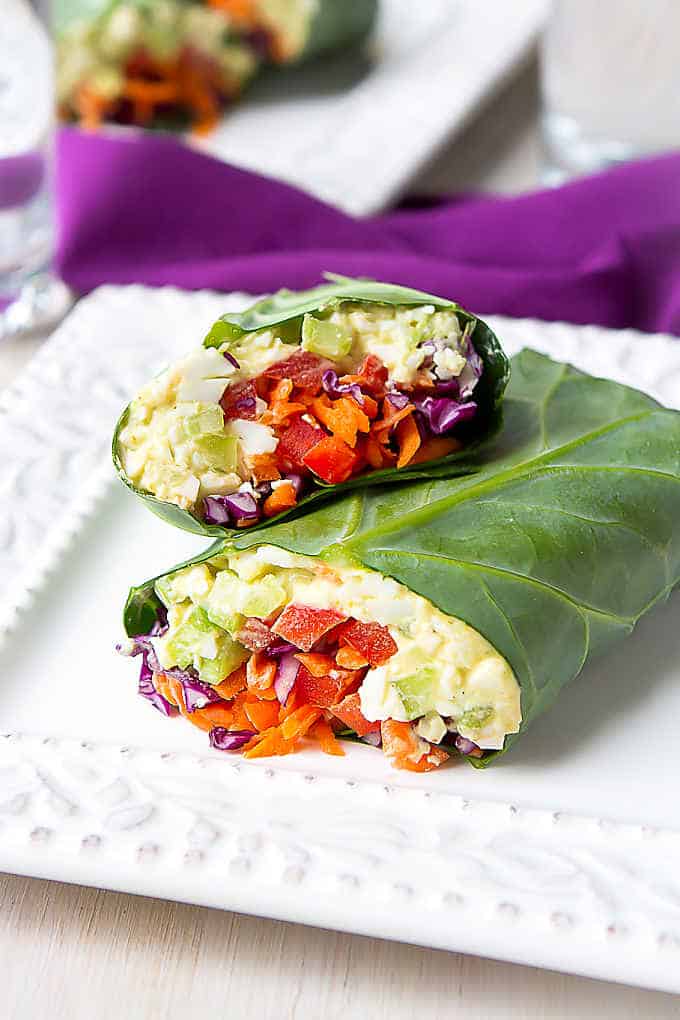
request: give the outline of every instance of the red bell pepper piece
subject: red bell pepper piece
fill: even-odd
[[[257,416],[256,404],[257,392],[253,380],[247,380],[226,389],[219,402],[224,414],[225,420],[243,419],[250,420],[255,420]]]
[[[358,455],[343,441],[336,437],[326,436],[306,453],[303,459],[303,464],[324,481],[330,484],[336,484],[346,481],[352,474],[359,461]]]
[[[376,355],[368,354],[357,372],[340,378],[341,383],[348,382],[358,383],[360,387],[382,397],[388,377],[388,370],[381,360]]]
[[[272,628],[273,632],[285,640],[306,652],[310,651],[315,643],[332,628],[347,620],[346,616],[332,609],[321,609],[295,604],[290,604],[283,611],[277,619]]]
[[[348,694],[340,703],[330,706],[333,714],[361,737],[371,732],[376,732],[380,730],[380,721],[370,721],[366,719],[361,710],[361,702],[359,693]]]
[[[397,652],[398,648],[387,627],[375,622],[366,623],[356,620],[352,620],[343,627],[338,635],[341,643],[345,643],[363,656],[372,667],[381,666],[386,662]]]
[[[308,452],[321,442],[326,435],[323,430],[300,418],[295,421],[282,432],[277,448],[277,453],[280,460],[288,461],[292,466],[300,468],[304,466],[304,458]]]
[[[301,703],[313,705],[322,708],[329,708],[336,703],[342,695],[344,685],[342,677],[334,678],[330,676],[313,676],[305,666],[301,665],[295,681],[296,696]]]
[[[265,370],[263,374],[267,379],[289,379],[298,387],[316,391],[321,388],[323,373],[329,368],[334,367],[330,361],[308,351],[298,350],[288,358],[274,363]]]

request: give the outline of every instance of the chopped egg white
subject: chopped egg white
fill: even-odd
[[[242,419],[237,419],[225,424],[225,433],[235,435],[239,439],[243,454],[247,456],[253,456],[274,452],[278,443],[277,439],[272,428],[253,421]]]

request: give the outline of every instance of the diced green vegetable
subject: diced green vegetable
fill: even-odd
[[[174,574],[159,578],[155,585],[156,593],[166,607],[190,599],[195,603],[200,604],[202,600],[206,598],[213,584],[213,575],[205,564],[198,564]]]
[[[206,658],[199,656],[194,660],[194,665],[198,671],[200,679],[206,683],[215,685],[220,683],[250,656],[250,652],[237,642],[232,639],[229,635],[222,633],[217,654],[214,658]]]
[[[241,621],[241,615],[266,618],[288,600],[286,590],[274,576],[266,575],[258,580],[247,583],[240,579],[234,572],[225,570],[218,574],[209,596],[203,603],[205,609],[210,619],[231,633],[236,633]]]
[[[209,619],[217,626],[221,627],[233,636],[238,630],[242,623],[242,616],[236,607],[239,578],[232,572],[225,569],[218,573],[213,586],[207,598],[203,600],[201,604]]]
[[[287,602],[287,593],[282,584],[272,575],[267,575],[257,581],[245,586],[245,591],[241,599],[241,610],[245,615],[266,618]]]
[[[395,682],[394,684],[410,721],[422,716],[432,709],[436,672],[432,666],[423,666],[414,673]]]
[[[196,446],[212,468],[228,473],[236,471],[237,464],[238,438],[233,435],[199,435],[194,441]]]
[[[336,359],[346,356],[350,352],[352,345],[352,335],[330,321],[317,318],[307,313],[303,318],[302,333],[302,348],[306,350],[325,357]]]
[[[490,706],[478,706],[469,709],[460,716],[457,720],[457,726],[467,729],[480,729],[490,721],[494,714],[494,709]]]
[[[222,409],[219,405],[211,405],[203,408],[197,413],[187,417],[184,421],[184,429],[188,437],[193,437],[207,435],[222,435],[224,428],[224,415]]]
[[[173,667],[186,668],[193,663],[195,658],[202,656],[212,658],[218,651],[221,632],[212,624],[207,615],[201,607],[189,604],[184,612],[179,614],[179,620],[175,625],[172,620],[170,629],[157,643],[159,661],[163,667]]]

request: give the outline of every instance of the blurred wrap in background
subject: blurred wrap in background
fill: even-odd
[[[545,39],[543,66],[546,179],[553,181],[613,163],[612,169],[556,187],[505,198],[470,194],[404,202],[372,216],[348,214],[369,173],[377,194],[383,169],[397,181],[394,160],[414,147],[426,155],[419,121],[436,125],[427,141],[430,151],[445,141],[448,121],[460,128],[474,106],[472,91],[454,115],[447,75],[455,68],[464,83],[478,74],[488,92],[499,84],[497,43],[509,49],[512,28],[526,18],[506,73],[521,62],[547,13],[546,0],[517,0],[511,18],[504,4],[433,0],[420,10],[407,0],[146,0],[54,0],[56,44],[56,109],[58,116],[56,198],[59,238],[55,269],[77,295],[107,282],[256,291],[313,285],[325,270],[386,279],[453,296],[483,314],[494,313],[680,333],[680,155],[655,151],[677,148],[678,136],[640,140],[604,84],[615,64],[619,83],[626,78],[621,66],[635,39],[648,55],[677,20],[678,8],[664,0],[616,4],[617,27],[604,38],[606,0],[596,14],[574,0],[557,0]],[[6,270],[10,248],[15,260],[3,277],[5,300],[19,280],[48,269],[52,248],[48,116],[33,138],[23,137],[52,96],[45,56],[46,39],[26,0],[7,0],[11,14],[3,58],[14,88],[0,93],[0,116],[13,127],[0,152],[0,250]],[[660,49],[658,62],[647,60],[644,103],[658,107],[673,84],[673,65]],[[263,153],[286,154],[306,170],[311,186],[304,191],[283,182],[300,176],[276,172],[276,158],[261,172]],[[599,115],[584,125],[576,89],[583,76]],[[308,192],[329,196],[323,174],[331,167],[342,201],[324,203]],[[268,125],[241,133],[239,169],[230,157],[229,138],[245,125]],[[620,142],[592,135],[593,123],[606,135],[607,123],[615,124]],[[473,30],[489,44],[470,47]],[[33,52],[30,63],[10,56]],[[631,74],[640,64],[630,55]]]

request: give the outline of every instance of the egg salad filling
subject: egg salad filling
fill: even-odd
[[[333,564],[265,545],[243,552],[228,552],[158,579],[154,586],[160,609],[150,634],[133,637],[121,651],[142,657],[139,691],[166,715],[180,714],[209,735],[210,745],[221,750],[239,750],[251,758],[291,753],[310,739],[330,754],[344,754],[338,736],[380,745],[394,767],[420,772],[435,769],[453,754],[475,757],[502,748],[507,734],[518,732],[521,720],[520,688],[509,664],[481,634],[391,578],[362,567]]]
[[[454,310],[430,305],[396,306],[346,301],[327,310],[225,341],[220,347],[202,347],[172,365],[142,389],[130,405],[116,445],[125,480],[141,490],[180,507],[209,524],[246,527],[295,507],[302,496],[320,484],[338,484],[367,471],[408,466],[444,456],[461,448],[459,427],[476,416],[474,392],[483,371],[483,363],[473,345],[474,320],[463,328]]]
[[[190,123],[199,134],[214,128],[223,106],[236,98],[264,61],[283,63],[299,58],[305,47],[319,0],[117,0],[93,18],[75,20],[59,35],[57,50],[57,104],[63,120],[78,120],[90,128],[105,121],[142,126],[171,125],[176,121]]]

